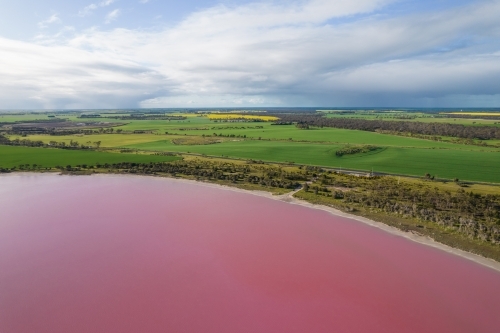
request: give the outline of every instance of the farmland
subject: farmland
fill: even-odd
[[[291,162],[337,168],[344,168],[360,170],[372,170],[379,172],[419,176],[430,173],[439,177],[451,179],[455,178],[488,182],[500,182],[500,152],[487,152],[472,150],[430,149],[394,147],[386,147],[382,150],[349,156],[336,156],[335,152],[343,146],[339,145],[332,145],[308,143],[294,143],[267,141],[242,141],[226,142],[214,145],[186,146],[173,145],[168,139],[149,143],[131,145],[127,147],[143,150],[185,152],[248,159],[252,159],[268,161]]]
[[[275,121],[279,119],[277,117],[269,116],[256,115],[234,114],[209,114],[208,117],[211,120],[233,120],[237,119],[252,120],[271,121]]]
[[[142,154],[128,154],[73,150],[51,149],[23,147],[4,146],[0,145],[0,154],[1,158],[0,163],[0,168],[10,168],[28,164],[32,166],[34,164],[41,168],[53,168],[57,166],[64,166],[71,165],[73,166],[86,164],[89,165],[122,162],[126,161],[138,163],[155,162],[166,162],[178,159],[177,157],[169,156],[154,156]]]
[[[474,126],[480,126],[484,125],[489,126],[500,126],[500,116],[499,112],[458,112],[426,113],[417,112],[407,113],[402,111],[398,112],[381,112],[369,111],[346,113],[325,110],[322,113],[329,118],[346,118],[369,119],[375,120],[376,119],[391,121],[397,121],[409,119],[413,121],[428,123],[447,123],[460,124]]]
[[[499,117],[499,114],[496,112],[453,112],[449,113],[442,113],[445,114],[457,116],[463,115],[467,116],[471,116],[484,117],[484,116],[489,117]]]
[[[63,144],[67,146],[75,144],[81,147],[93,147],[98,141],[100,150],[114,150],[113,160],[120,157],[119,150],[128,149],[138,153],[141,159],[151,159],[159,157],[146,154],[159,153],[197,154],[218,157],[260,160],[268,162],[292,163],[343,169],[361,170],[421,177],[428,173],[439,178],[498,183],[500,179],[500,140],[465,140],[443,136],[436,136],[432,139],[398,134],[324,127],[311,127],[303,130],[294,124],[274,124],[279,115],[267,115],[263,113],[220,113],[175,112],[160,114],[148,114],[138,121],[136,116],[124,121],[132,112],[118,111],[99,114],[96,118],[83,117],[81,112],[38,114],[2,114],[0,121],[4,124],[3,129],[24,122],[47,121],[54,118],[81,125],[90,130],[86,132],[78,131],[73,128],[62,135],[55,133],[22,133],[4,130],[4,135],[11,140],[39,141],[46,145]],[[374,119],[381,116],[383,120],[397,121],[403,119],[414,121],[438,121],[452,123],[470,121],[470,119],[439,118],[439,114],[396,112],[377,113],[361,111],[346,114],[324,111],[325,117],[355,117],[363,119]],[[348,146],[377,146],[376,150],[341,156],[335,153]],[[4,152],[0,167],[12,166],[16,163],[10,157],[11,153]],[[63,151],[64,154],[87,154],[89,161],[96,161],[91,155],[104,152]],[[150,120],[154,116],[160,116],[169,120]],[[49,149],[47,155],[54,154],[55,149]],[[497,127],[492,121],[487,125]],[[476,126],[476,124],[464,124],[464,126]],[[42,158],[42,154],[30,159]]]

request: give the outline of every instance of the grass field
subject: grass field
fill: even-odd
[[[498,112],[452,112],[448,113],[443,113],[441,114],[454,115],[458,115],[475,116],[487,116],[500,117],[500,113]]]
[[[460,124],[470,126],[500,126],[500,120],[496,119],[481,119],[459,118],[442,117],[447,113],[441,115],[432,115],[420,113],[416,113],[406,114],[416,118],[406,119],[401,117],[406,113],[373,113],[367,112],[365,113],[348,114],[330,113],[326,113],[326,117],[331,118],[353,118],[373,120],[402,121],[412,121],[430,123],[445,123]],[[489,117],[487,116],[483,116],[479,113],[471,113],[471,115],[476,115],[479,117]],[[496,113],[496,116],[500,116],[500,113]],[[452,116],[454,114],[448,114]]]
[[[172,161],[180,158],[173,156],[156,156],[141,154],[133,154],[111,153],[91,151],[54,149],[44,148],[17,147],[0,145],[0,167],[7,168],[17,167],[21,164],[36,164],[43,167],[50,167],[72,165],[72,166],[85,164],[89,165],[109,163],[130,162],[151,162]]]
[[[76,141],[80,144],[93,143],[91,142],[101,141],[101,147],[119,147],[134,144],[156,141],[165,136],[163,136],[152,134],[115,134],[111,135],[107,134],[98,134],[94,135],[81,135],[83,136],[75,135],[58,136],[42,135],[31,135],[25,138],[36,141],[40,140],[47,144],[51,141],[64,142],[68,144],[71,140]],[[19,136],[10,136],[11,139],[23,138]]]
[[[227,123],[210,121],[207,117],[200,117],[189,113],[187,120],[170,121],[166,120],[132,120],[121,126],[114,128],[126,131],[135,131],[139,130],[152,131],[157,134],[163,134],[167,132],[171,134],[188,135],[210,135],[214,133],[226,135],[245,135],[250,138],[256,138],[286,140],[291,139],[295,141],[319,141],[337,143],[368,144],[394,146],[432,148],[469,149],[485,149],[466,146],[398,136],[361,131],[357,131],[328,128],[305,130],[298,129],[292,125],[272,125],[268,122],[250,123]],[[85,122],[125,122],[114,119],[109,119],[104,117],[100,119],[85,119]],[[469,119],[458,119],[458,123],[467,123],[471,126],[473,121]],[[83,120],[73,115],[64,118],[78,122]],[[453,122],[453,120],[442,118],[429,118],[441,122]],[[123,136],[122,139],[142,141],[146,139],[137,137],[133,139]],[[15,120],[19,121],[23,116],[16,116]],[[72,136],[73,140],[81,141],[76,138]],[[485,121],[492,125],[493,121]],[[263,129],[256,129],[259,125]],[[104,143],[108,141],[98,139]],[[201,131],[200,128],[207,128]]]
[[[253,120],[270,121],[275,121],[279,119],[277,117],[269,116],[254,115],[234,114],[210,114],[206,117],[211,120],[224,120],[245,119]]]
[[[426,173],[430,173],[439,177],[451,179],[455,178],[487,182],[500,182],[500,153],[496,152],[469,151],[465,150],[406,148],[390,147],[370,153],[339,157],[334,152],[342,146],[331,144],[296,143],[251,140],[253,141],[227,142],[211,145],[189,146],[174,145],[169,139],[155,142],[131,145],[129,147],[145,150],[183,152],[269,161],[290,162],[339,168],[340,167],[352,169],[369,170],[380,172],[422,176]]]
[[[85,119],[85,122],[119,122],[124,124],[114,129],[120,129],[129,134],[55,135],[29,135],[25,137],[9,135],[10,140],[16,138],[33,140],[65,142],[75,141],[81,144],[91,145],[99,140],[102,148],[133,148],[146,151],[165,151],[203,154],[215,156],[282,162],[290,162],[331,167],[364,170],[420,176],[429,173],[443,178],[490,182],[500,182],[500,147],[492,146],[500,143],[500,140],[488,140],[489,147],[435,141],[363,131],[328,128],[300,129],[293,125],[273,125],[269,122],[227,122],[223,120],[210,120],[210,116],[255,117],[262,117],[263,115],[232,114],[214,113],[207,116],[194,113],[170,113],[185,116],[186,120],[135,120],[125,121],[107,118],[105,113],[98,119]],[[30,150],[16,151],[2,149],[0,163],[18,159],[10,164],[30,163],[43,164],[36,159],[46,160],[50,154],[61,154],[56,164],[74,164],[73,159],[81,160],[78,154],[104,154],[99,152],[43,149],[43,154]],[[335,151],[347,145],[373,145],[381,148],[376,151],[340,157],[335,155]],[[361,112],[345,115],[334,113],[326,114],[331,117],[357,117],[373,119],[377,116],[389,118],[403,115],[415,117],[415,113],[380,113]],[[433,115],[423,113],[408,121],[434,121],[475,125],[471,119],[433,118]],[[24,115],[0,115],[0,122],[25,121],[36,119],[47,119],[47,115],[39,114],[28,114]],[[57,115],[71,121],[82,122],[76,113]],[[155,160],[158,156],[131,155],[144,161]],[[131,134],[138,130],[153,132],[148,134]],[[23,160],[22,154],[31,155],[25,157],[27,161]],[[111,154],[114,159],[121,154]],[[85,155],[87,159],[94,160],[89,155]],[[66,158],[71,162],[63,162]]]
[[[26,138],[33,140],[40,140],[46,143],[53,141],[64,142],[68,143],[72,140],[82,143],[90,142],[101,141],[103,147],[116,147],[133,144],[151,142],[169,138],[188,135],[197,136],[219,134],[226,136],[235,135],[246,136],[246,138],[278,140],[288,141],[291,137],[292,141],[317,142],[323,142],[335,144],[368,144],[381,146],[394,147],[435,148],[443,149],[487,151],[499,151],[500,147],[485,147],[470,145],[457,144],[390,135],[370,132],[348,130],[328,128],[308,130],[300,130],[293,126],[269,126],[259,125],[265,127],[262,129],[234,129],[230,127],[226,129],[222,126],[217,126],[218,130],[169,130],[170,135],[158,134],[116,134],[51,136],[47,135],[31,135]],[[22,137],[19,136],[10,136],[13,139]]]
[[[46,115],[32,114],[20,115],[0,114],[0,123],[3,122],[8,122],[25,121],[42,120],[46,120],[50,119]]]

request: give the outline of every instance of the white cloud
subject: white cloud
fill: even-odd
[[[115,9],[107,14],[105,23],[108,24],[117,19],[120,14],[121,14],[121,10],[119,9]]]
[[[151,0],[141,0],[139,1],[141,4],[145,4],[149,2]]]
[[[234,7],[217,6],[194,13],[176,26],[153,30],[116,29],[109,31],[91,29],[70,38],[60,37],[40,40],[45,46],[2,40],[0,44],[0,57],[5,65],[1,67],[0,100],[21,103],[27,95],[33,103],[46,107],[69,107],[75,105],[86,107],[180,106],[269,105],[413,105],[431,103],[452,103],[453,98],[464,103],[500,103],[500,22],[500,1],[483,1],[444,11],[389,18],[375,12],[390,1],[351,0],[347,1],[296,1],[291,4],[257,3]],[[344,19],[336,23],[335,18]]]
[[[31,107],[57,108],[62,107],[114,107],[118,105],[135,105],[138,100],[152,98],[159,93],[163,93],[169,82],[161,75],[152,69],[139,65],[135,62],[124,59],[119,56],[86,51],[65,46],[45,46],[5,39],[0,37],[0,58],[2,59],[0,87],[0,108]]]
[[[105,0],[95,4],[97,3],[93,3],[85,7],[81,10],[79,12],[79,16],[86,16],[90,14],[95,10],[101,7],[107,7],[117,1],[115,0]]]
[[[39,28],[46,28],[51,24],[56,23],[60,23],[61,21],[58,15],[59,14],[53,14],[48,18],[38,23]]]

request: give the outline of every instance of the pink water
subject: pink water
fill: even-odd
[[[315,210],[241,193],[171,180],[136,177],[32,175],[0,175],[0,333],[157,332],[385,332],[498,332],[500,325],[500,273],[453,255],[409,241],[355,221]]]

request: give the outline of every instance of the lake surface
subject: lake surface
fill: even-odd
[[[497,332],[500,325],[500,273],[467,260],[390,234],[359,222],[320,211],[243,193],[173,180],[130,176],[73,176],[19,174],[0,176],[0,333],[159,332],[350,332]]]

